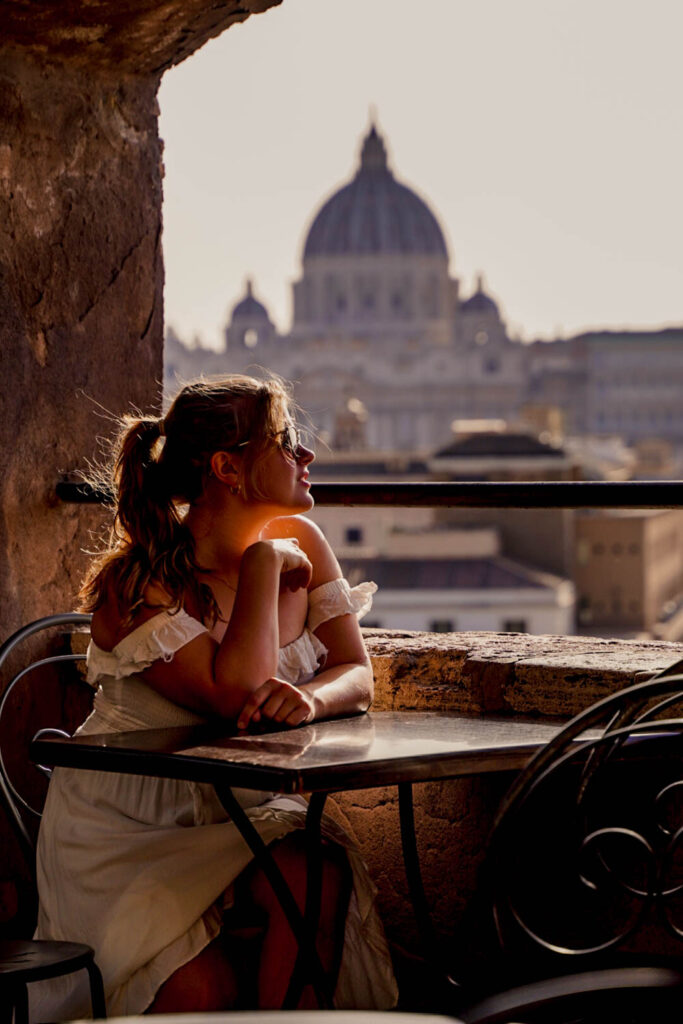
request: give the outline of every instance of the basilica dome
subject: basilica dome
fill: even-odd
[[[427,205],[414,191],[398,182],[388,167],[384,142],[373,124],[363,143],[359,169],[351,182],[340,189],[326,201],[315,217],[304,245],[304,260],[319,256],[379,254],[423,254],[449,257],[443,234],[436,218]]]

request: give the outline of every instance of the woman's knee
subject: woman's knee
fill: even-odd
[[[302,910],[305,902],[309,871],[307,841],[304,831],[290,834],[272,846],[271,853],[287,884]],[[323,839],[320,848],[313,853],[320,857],[322,864],[322,898],[324,903],[329,901],[336,902],[347,890],[350,883],[350,870],[345,850],[337,844]],[[250,887],[252,896],[257,904],[261,906],[279,905],[265,873],[262,869],[256,869],[251,879]]]

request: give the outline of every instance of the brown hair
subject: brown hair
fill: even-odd
[[[81,608],[92,612],[102,605],[108,592],[115,593],[127,625],[145,601],[145,593],[150,584],[160,585],[169,596],[169,609],[179,610],[187,593],[192,594],[204,618],[215,622],[219,611],[210,588],[196,578],[203,571],[196,561],[192,535],[184,524],[185,507],[200,498],[209,474],[211,457],[215,452],[243,448],[243,479],[239,482],[245,496],[258,500],[266,497],[258,467],[278,431],[283,428],[292,401],[284,383],[275,377],[262,381],[248,376],[235,375],[197,380],[181,388],[164,419],[142,416],[123,416],[109,466],[98,473],[98,484],[109,485],[115,496],[114,521],[106,548],[94,559],[80,592]]]

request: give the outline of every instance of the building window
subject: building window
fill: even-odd
[[[503,621],[502,632],[521,633],[528,633],[526,619],[507,619]]]
[[[348,527],[345,531],[345,539],[347,544],[358,544],[362,542],[363,538],[363,530],[359,527]]]
[[[256,329],[252,328],[248,328],[244,333],[243,340],[245,347],[252,349],[258,344],[258,333]]]
[[[455,629],[455,624],[453,620],[449,619],[436,619],[431,621],[429,627],[429,631],[434,632],[442,632],[440,633],[453,632]]]
[[[582,566],[587,565],[590,559],[590,543],[585,539],[580,539],[577,543],[576,549],[577,557],[577,563]]]
[[[370,313],[375,310],[377,303],[376,299],[378,288],[377,279],[373,276],[360,276],[356,278],[356,283],[355,287],[359,310],[363,313]]]
[[[430,275],[424,286],[422,307],[426,315],[433,318],[438,317],[440,312],[439,307],[439,284],[438,280],[434,275]]]

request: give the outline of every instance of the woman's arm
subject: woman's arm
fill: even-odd
[[[373,673],[356,616],[349,612],[322,623],[316,630],[316,634],[328,650],[325,666],[311,681],[295,689],[303,700],[284,690],[279,680],[269,679],[249,696],[241,712],[238,723],[242,729],[262,717],[290,725],[351,713],[367,711],[373,697]],[[312,563],[310,590],[342,576],[339,564],[322,532],[310,520],[295,517],[278,523],[286,534],[296,539]]]
[[[220,644],[205,632],[180,648],[169,662],[159,659],[142,673],[146,681],[167,699],[202,714],[216,714],[228,718],[237,718],[249,696],[276,673],[279,653],[278,602],[281,584],[295,590],[306,587],[311,575],[311,566],[307,557],[292,540],[260,541],[250,547],[243,556],[234,604],[228,627]],[[134,619],[133,628],[155,615],[170,602],[163,590],[146,594],[147,607]],[[93,633],[96,644],[101,642],[96,632],[97,623],[93,622]]]

